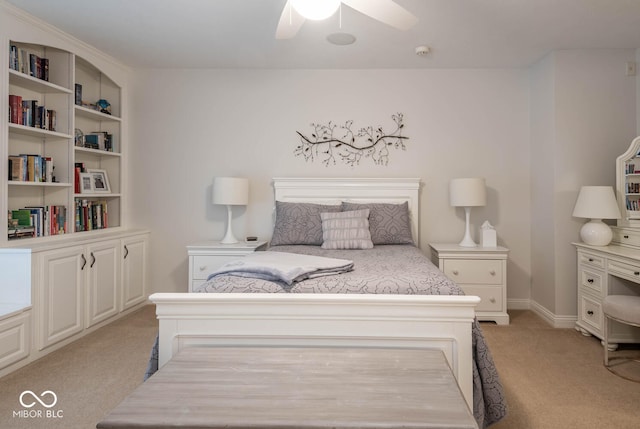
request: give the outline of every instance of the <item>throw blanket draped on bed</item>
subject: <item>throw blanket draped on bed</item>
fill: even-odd
[[[351,271],[354,264],[351,260],[284,252],[256,252],[241,258],[227,263],[209,276],[208,281],[221,275],[229,275],[253,278],[271,281],[280,281],[290,286],[294,283],[307,279],[322,276],[333,275]]]

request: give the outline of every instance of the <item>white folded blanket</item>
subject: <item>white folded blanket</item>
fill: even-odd
[[[353,270],[353,261],[349,260],[282,252],[267,252],[259,251],[227,263],[208,276],[208,280],[221,275],[230,275],[263,279],[273,281],[280,281],[290,285],[308,278],[344,273]]]

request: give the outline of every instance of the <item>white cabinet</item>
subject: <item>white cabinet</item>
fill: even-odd
[[[85,252],[88,261],[84,271],[87,278],[85,290],[86,290],[86,327],[92,326],[117,314],[120,310],[118,299],[120,280],[120,240],[107,240],[88,245]]]
[[[147,255],[148,233],[139,233],[90,241],[83,245],[58,246],[54,248],[40,251],[36,248],[33,255],[40,273],[34,284],[37,297],[35,308],[38,330],[36,334],[38,349],[41,350],[81,333],[85,330],[112,319],[123,311],[132,308],[146,301]]]
[[[204,283],[209,275],[227,262],[247,255],[266,246],[266,241],[245,242],[241,242],[234,244],[222,244],[218,241],[203,241],[205,242],[194,243],[187,246],[189,261],[189,292],[193,292],[199,286]]]
[[[142,234],[122,239],[122,296],[121,309],[125,310],[143,302],[146,300],[147,274],[147,254],[148,238],[147,234]]]
[[[84,330],[83,298],[86,280],[85,271],[88,262],[85,256],[83,246],[72,246],[33,254],[34,262],[38,264],[40,273],[36,285],[37,298],[35,305],[38,330],[37,335],[37,343],[39,351]]]
[[[490,248],[478,247],[462,247],[456,244],[437,243],[430,245],[433,261],[448,277],[456,282],[467,295],[479,296],[481,301],[476,308],[476,315],[478,320],[487,320],[494,321],[498,324],[509,324],[509,316],[507,312],[507,298],[506,294],[507,286],[507,261],[508,249],[501,247]]]
[[[0,318],[0,370],[7,367],[12,364],[28,357],[31,351],[31,310],[27,309],[13,314],[6,315]]]

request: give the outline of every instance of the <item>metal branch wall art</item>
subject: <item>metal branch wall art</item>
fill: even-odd
[[[370,158],[376,165],[388,165],[390,149],[397,149],[406,150],[405,141],[409,138],[402,135],[403,127],[403,114],[398,113],[391,116],[396,128],[388,133],[380,127],[376,128],[372,126],[361,128],[356,132],[353,131],[353,121],[350,120],[339,126],[330,121],[327,125],[312,123],[313,132],[308,136],[299,131],[295,131],[300,136],[300,143],[294,150],[295,156],[302,156],[307,161],[314,161],[320,158],[325,166],[335,165],[338,160],[350,166],[358,165],[362,158]]]

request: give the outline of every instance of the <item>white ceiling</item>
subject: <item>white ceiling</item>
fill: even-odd
[[[640,0],[395,0],[419,18],[418,25],[403,33],[343,6],[341,31],[336,16],[322,22],[307,21],[294,39],[275,41],[274,34],[285,0],[6,0],[133,67],[156,68],[480,68],[527,67],[552,50],[590,48],[640,48]],[[356,35],[356,44],[336,47],[326,41],[326,35],[340,31]],[[433,51],[428,56],[420,57],[413,53],[417,45],[429,45]]]

